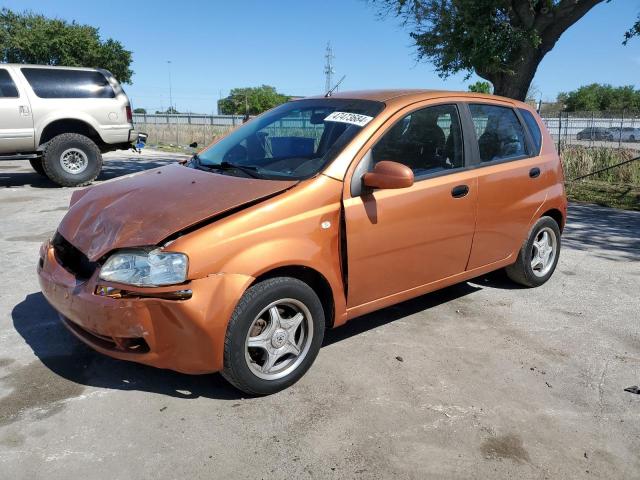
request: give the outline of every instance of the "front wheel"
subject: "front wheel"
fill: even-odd
[[[302,281],[287,277],[278,277],[265,280],[249,288],[242,297],[229,322],[225,339],[223,376],[238,389],[251,395],[263,395],[275,393],[292,385],[299,380],[310,367],[318,353],[324,336],[325,322],[323,307],[316,293]]]
[[[555,220],[549,217],[542,217],[533,225],[527,238],[519,252],[516,262],[505,269],[509,278],[515,282],[528,287],[536,287],[545,283],[552,275],[558,262],[561,245],[560,229]]]
[[[101,171],[102,163],[101,153],[97,145],[89,138],[83,135],[72,133],[65,133],[57,136],[50,140],[45,147],[42,165],[47,177],[59,185],[70,187],[87,185],[93,181]]]

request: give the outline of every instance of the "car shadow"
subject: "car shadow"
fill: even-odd
[[[70,334],[59,320],[57,314],[41,293],[31,293],[12,309],[13,325],[42,363],[55,374],[78,384],[108,389],[145,391],[179,398],[192,399],[201,397],[214,399],[235,400],[247,396],[226,382],[220,374],[189,375],[111,358],[95,352]],[[343,326],[327,332],[322,346],[327,346],[424,310],[472,293],[481,288],[465,283],[461,283],[352,320]]]

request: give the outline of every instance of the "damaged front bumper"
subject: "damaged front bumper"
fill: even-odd
[[[108,356],[191,374],[216,372],[222,369],[224,340],[228,321],[240,297],[253,280],[249,275],[217,274],[190,281],[183,285],[158,288],[142,288],[108,283],[98,280],[99,268],[86,280],[80,280],[60,263],[50,242],[46,242],[41,249],[37,271],[42,292],[51,305],[56,309],[65,325],[76,337],[96,350]]]

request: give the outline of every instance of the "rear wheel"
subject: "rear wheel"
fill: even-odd
[[[41,158],[37,158],[35,159],[30,159],[29,162],[34,170],[39,174],[43,176],[47,176],[43,166],[43,162]]]
[[[552,275],[558,262],[561,244],[559,227],[555,220],[549,217],[542,217],[533,226],[526,241],[520,249],[516,262],[505,269],[509,278],[515,282],[528,287],[536,287],[545,283]]]
[[[277,392],[292,385],[301,378],[311,365],[318,353],[323,339],[325,323],[323,310],[320,300],[312,289],[302,281],[287,277],[279,277],[266,280],[255,285],[248,289],[243,296],[230,319],[225,340],[223,376],[237,388],[251,395],[264,395]]]
[[[89,138],[83,135],[72,133],[65,133],[55,137],[46,144],[42,165],[46,174],[51,180],[60,185],[69,187],[86,185],[92,182],[99,174],[102,166],[102,157],[98,146]]]

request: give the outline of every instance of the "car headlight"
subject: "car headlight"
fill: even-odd
[[[98,278],[102,280],[139,286],[162,286],[182,283],[186,280],[188,265],[188,257],[182,253],[164,252],[159,249],[150,251],[142,250],[122,250],[110,256],[102,267]]]

